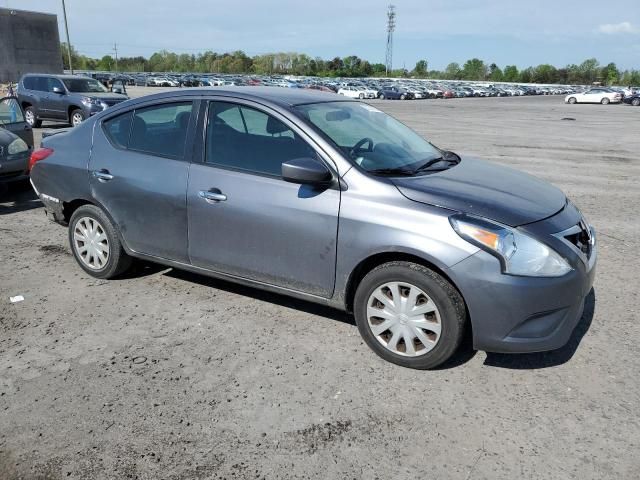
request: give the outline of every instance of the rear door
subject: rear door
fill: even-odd
[[[330,167],[330,162],[319,154],[300,130],[276,113],[251,103],[223,99],[210,103],[204,116],[205,134],[196,136],[201,140],[197,157],[202,161],[192,163],[187,195],[189,224],[189,255],[193,265],[264,283],[324,297],[331,297],[334,285],[340,191],[337,187],[317,188],[285,182],[281,177],[281,163],[295,158],[319,156]]]
[[[198,101],[181,101],[165,99],[161,102],[147,105],[109,118],[96,124],[93,149],[89,166],[91,191],[94,197],[109,213],[117,225],[128,247],[136,252],[181,262],[188,262],[187,247],[187,229],[186,192],[194,124]]]
[[[33,148],[33,133],[31,127],[25,122],[24,114],[16,97],[6,97],[1,99],[0,100],[0,128],[4,128],[17,135],[25,141],[30,148]]]

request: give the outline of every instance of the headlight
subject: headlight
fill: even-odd
[[[27,145],[22,139],[18,138],[9,144],[8,149],[8,155],[12,155],[22,153],[28,151],[29,149],[28,145]]]
[[[487,251],[498,258],[501,262],[504,273],[514,275],[544,277],[559,277],[571,271],[572,267],[555,251],[541,242],[515,229],[485,220],[461,215],[456,215],[449,218],[454,229],[461,237]]]
[[[88,97],[83,97],[82,100],[81,100],[84,105],[89,106],[94,105],[99,106],[101,102],[99,99],[96,99]]]

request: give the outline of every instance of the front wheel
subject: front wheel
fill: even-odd
[[[444,278],[432,270],[421,265],[409,262],[390,262],[379,266],[367,274],[358,286],[354,301],[354,315],[359,330],[364,340],[375,353],[387,361],[406,367],[418,369],[428,369],[438,366],[451,357],[461,343],[466,321],[466,310],[461,294]]]
[[[71,217],[68,232],[71,249],[76,260],[83,270],[93,277],[104,279],[111,279],[125,272],[131,264],[132,259],[124,251],[115,227],[107,215],[99,208],[93,205],[85,205],[78,208]]]
[[[400,96],[400,100],[405,100],[406,98],[405,94],[401,94]]]
[[[577,101],[575,97],[571,97],[568,99],[568,103],[571,104],[575,104]]]
[[[380,94],[379,99],[380,99],[384,100],[385,99],[385,95],[384,94]]]
[[[33,128],[39,128],[41,125],[41,120],[38,120],[37,117],[35,110],[32,106],[30,106],[25,109],[25,120],[28,125]]]
[[[609,98],[606,98],[606,97],[602,99],[601,102],[602,105],[608,105],[610,102]]]
[[[636,106],[640,106],[640,98],[635,98],[631,101],[631,105]]]
[[[82,110],[78,109],[76,109],[71,112],[70,122],[73,127],[77,127],[79,125],[85,120],[85,116]]]

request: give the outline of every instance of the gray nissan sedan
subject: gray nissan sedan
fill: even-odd
[[[125,271],[136,257],[312,301],[352,312],[364,341],[382,358],[402,366],[425,369],[440,365],[456,351],[466,330],[470,328],[475,348],[495,352],[533,352],[559,348],[567,342],[581,315],[595,276],[596,246],[594,230],[560,190],[527,174],[437,148],[398,121],[365,103],[313,90],[260,87],[190,89],[163,93],[128,101],[92,117],[73,130],[43,139],[43,148],[35,151],[31,180],[51,219],[68,227],[70,246],[80,267],[96,278],[114,278]]]

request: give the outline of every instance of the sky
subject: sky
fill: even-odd
[[[386,47],[386,11],[389,0],[326,0],[316,1],[294,0],[261,1],[255,0],[146,0],[109,1],[99,0],[66,0],[71,42],[79,52],[97,58],[113,53],[113,43],[117,43],[119,56],[150,56],[153,52],[164,49],[180,53],[196,53],[208,50],[219,52],[242,50],[251,55],[281,51],[292,51],[328,58],[357,55],[374,63],[384,63]],[[393,68],[413,68],[417,60],[426,59],[430,69],[443,69],[450,62],[464,63],[469,58],[477,57],[500,66],[516,64],[519,68],[546,63],[560,67],[594,57],[602,63],[615,62],[620,69],[640,68],[640,0],[617,0],[613,3],[591,0],[544,0],[524,1],[502,0],[393,0],[397,13],[393,55]],[[58,14],[60,37],[65,40],[61,0],[0,0],[0,6]]]

